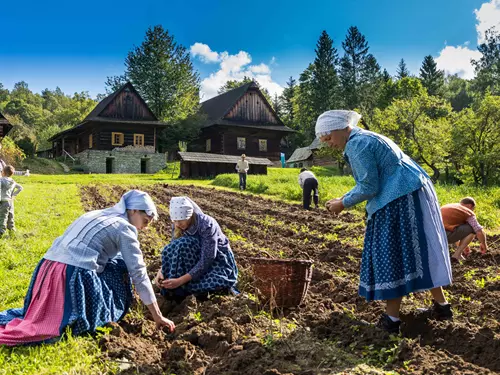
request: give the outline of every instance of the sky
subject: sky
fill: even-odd
[[[92,97],[105,92],[105,77],[122,74],[124,70],[124,60],[129,50],[141,43],[148,27],[160,24],[191,52],[194,65],[201,77],[201,99],[205,100],[216,95],[219,88],[229,79],[241,79],[246,75],[255,79],[272,93],[280,94],[290,76],[296,78],[314,60],[316,43],[322,31],[327,30],[341,56],[343,51],[341,44],[350,26],[357,26],[368,42],[372,53],[382,67],[395,74],[400,59],[404,58],[411,73],[417,75],[424,56],[431,55],[436,59],[439,68],[465,78],[471,78],[475,75],[469,59],[478,57],[477,45],[484,39],[484,31],[495,25],[500,31],[500,0],[408,0],[399,2],[386,0],[321,0],[254,0],[250,2],[225,1],[177,0],[89,0],[82,2],[63,0],[27,1],[13,1],[1,0],[2,27],[0,33],[0,82],[9,89],[23,79],[34,92],[59,87],[68,94],[87,90]]]

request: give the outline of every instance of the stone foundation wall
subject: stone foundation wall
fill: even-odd
[[[135,174],[146,173],[153,174],[166,167],[166,154],[158,153],[146,153],[126,151],[85,150],[75,156],[83,166],[87,167],[90,173],[120,173]],[[141,171],[141,165],[145,166],[145,171]]]

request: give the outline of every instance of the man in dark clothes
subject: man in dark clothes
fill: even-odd
[[[313,198],[316,209],[319,205],[319,200],[318,181],[313,173],[305,168],[302,168],[300,173],[298,179],[299,184],[303,190],[303,207],[306,209],[310,209],[311,199],[311,193],[313,193]]]

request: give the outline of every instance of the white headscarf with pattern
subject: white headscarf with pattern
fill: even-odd
[[[202,214],[203,212],[197,204],[189,198],[185,196],[179,197],[172,197],[170,204],[170,216],[171,220],[175,221],[186,220],[190,219],[194,213]]]
[[[315,128],[316,137],[320,137],[328,135],[335,130],[339,130],[347,128],[348,126],[355,127],[358,123],[361,118],[360,114],[354,111],[346,110],[331,110],[325,112],[318,117]]]

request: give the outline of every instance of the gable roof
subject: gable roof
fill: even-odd
[[[251,89],[256,91],[261,97],[263,101],[269,109],[278,120],[278,125],[273,125],[274,129],[268,128],[271,130],[280,130],[290,132],[294,132],[294,130],[284,125],[279,117],[262,93],[256,83],[253,81],[235,88],[201,103],[201,107],[200,112],[204,113],[207,117],[207,121],[202,126],[202,128],[217,125],[244,126],[240,122],[224,119],[224,118],[244,95]],[[264,128],[265,124],[260,126]]]
[[[319,139],[320,138],[315,138],[312,143],[307,147],[312,150],[316,150],[324,147],[324,146]]]
[[[295,150],[291,156],[286,162],[287,163],[291,163],[308,160],[307,159],[312,155],[312,150],[308,147],[302,147],[304,148],[299,148]]]
[[[307,160],[313,153],[314,150],[318,150],[324,147],[324,146],[319,139],[320,138],[315,138],[312,143],[308,146],[296,149],[291,156],[286,162],[286,163],[290,163]]]
[[[158,122],[158,119],[141,96],[139,94],[131,83],[132,82],[128,82],[111,94],[106,97],[98,103],[96,107],[90,112],[84,120],[85,121],[95,120],[100,117],[100,115],[107,107],[120,93],[126,89],[130,90],[133,93],[137,96],[142,103],[148,110],[153,118]]]
[[[254,82],[250,82],[221,94],[201,103],[201,109],[207,116],[209,120],[218,120],[223,118],[231,109],[242,96],[247,92],[250,87],[258,87]]]

